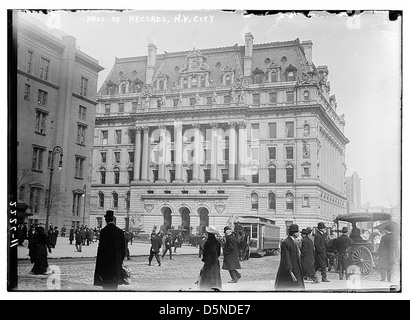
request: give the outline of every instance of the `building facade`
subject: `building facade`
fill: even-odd
[[[347,208],[348,213],[353,213],[358,212],[363,210],[361,200],[361,179],[357,172],[354,172],[350,177],[346,177],[345,180],[347,203],[348,207]]]
[[[28,20],[21,13],[16,20],[17,36],[17,65],[17,158],[18,200],[28,205],[27,213],[31,214],[29,223],[46,223],[48,210],[49,222],[55,226],[68,228],[72,225],[79,225],[89,218],[83,214],[90,192],[92,147],[94,130],[98,72],[104,70],[95,59],[76,48],[76,38],[65,34],[61,39],[52,35],[36,23]],[[50,188],[50,176],[52,172],[51,189]]]
[[[345,147],[349,140],[344,135],[344,116],[338,116],[336,98],[329,95],[328,68],[323,66],[316,67],[312,61],[312,42],[298,40],[254,45],[252,33],[246,33],[244,46],[237,46],[158,54],[155,44],[149,43],[147,56],[118,58],[99,92],[95,127],[90,217],[90,226],[102,226],[104,210],[115,209],[118,225],[142,228],[147,233],[155,226],[184,229],[191,233],[201,233],[208,224],[223,228],[238,216],[257,215],[273,219],[285,235],[287,225],[297,223],[301,226],[315,226],[320,220],[331,226],[335,215],[346,212],[346,196],[344,192],[345,160]]]

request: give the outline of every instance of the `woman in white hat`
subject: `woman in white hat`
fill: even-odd
[[[219,257],[221,252],[221,247],[220,242],[216,239],[215,235],[219,234],[218,229],[214,226],[207,226],[206,229],[207,235],[207,239],[204,246],[203,252],[203,256],[202,261],[205,263],[200,273],[199,286],[199,290],[203,291],[216,290],[221,290],[222,286]]]

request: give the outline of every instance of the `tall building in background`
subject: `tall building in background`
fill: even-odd
[[[344,192],[345,164],[345,146],[349,141],[344,135],[344,115],[338,116],[336,97],[330,94],[327,66],[315,66],[312,60],[312,41],[294,41],[254,44],[254,36],[248,32],[245,36],[245,45],[159,54],[155,45],[150,42],[146,56],[118,58],[99,92],[95,128],[91,195],[90,226],[102,226],[104,211],[112,208],[116,213],[118,226],[140,228],[149,233],[154,225],[164,228],[184,229],[189,233],[202,233],[208,224],[222,228],[238,216],[257,215],[274,220],[284,237],[288,225],[295,223],[302,227],[316,225],[319,220],[332,227],[334,217],[347,210],[347,199]]]
[[[346,177],[345,180],[346,194],[348,201],[348,212],[350,213],[354,213],[362,210],[361,195],[361,180],[357,172],[354,172],[350,177]]]
[[[103,70],[98,61],[76,48],[76,38],[65,34],[61,39],[52,35],[37,23],[25,19],[22,13],[17,16],[16,26],[17,30],[17,127],[17,163],[18,195],[19,201],[28,204],[27,213],[31,214],[29,223],[46,223],[47,210],[49,209],[49,222],[58,227],[76,225],[82,224],[88,217],[84,216],[85,201],[89,201],[94,127],[98,72]],[[54,168],[50,190],[50,168]]]

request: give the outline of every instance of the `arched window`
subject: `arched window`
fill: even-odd
[[[294,167],[291,165],[287,165],[286,168],[286,182],[289,183],[294,183]]]
[[[118,194],[115,192],[112,193],[113,207],[114,209],[118,209]]]
[[[257,193],[252,193],[251,196],[251,209],[258,209],[258,205],[259,199],[257,198],[259,198]]]
[[[294,210],[294,197],[292,193],[288,192],[287,194],[286,192],[286,209],[289,210]]]
[[[159,80],[158,88],[160,91],[164,90],[164,81],[163,80]]]
[[[310,126],[307,124],[305,124],[304,127],[304,136],[309,136],[310,134]]]
[[[200,82],[201,87],[206,87],[206,78],[205,77],[201,77]]]
[[[100,171],[100,178],[101,184],[105,184],[106,182],[106,172],[105,168],[101,168]]]
[[[198,81],[196,77],[192,77],[191,80],[191,88],[197,88],[198,86]]]
[[[294,81],[295,79],[295,75],[294,71],[288,71],[287,76],[287,80],[290,81]]]
[[[226,86],[230,86],[232,82],[231,80],[231,76],[230,75],[226,75],[225,80],[225,84]]]
[[[183,80],[183,87],[184,89],[188,88],[188,81],[185,77]]]
[[[269,166],[268,170],[269,176],[269,183],[276,183],[276,167],[274,165],[270,165],[272,166]]]
[[[270,75],[270,82],[277,82],[277,73],[275,72],[271,72]]]
[[[276,208],[276,195],[273,193],[271,191],[268,195],[268,209],[273,210],[277,209]]]
[[[256,74],[254,77],[254,83],[257,84],[261,84],[262,82],[262,78],[260,74]]]
[[[114,184],[119,184],[120,176],[120,172],[119,168],[114,168]]]
[[[98,204],[99,208],[104,208],[104,195],[101,191],[98,195],[99,201],[98,199]]]

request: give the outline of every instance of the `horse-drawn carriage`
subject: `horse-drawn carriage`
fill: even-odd
[[[334,220],[337,225],[337,229],[336,231],[339,236],[340,228],[340,223],[350,223],[352,226],[350,237],[353,242],[352,246],[348,249],[349,260],[348,261],[348,265],[355,265],[359,267],[362,275],[366,275],[369,274],[373,267],[377,267],[376,245],[374,240],[374,222],[381,221],[390,221],[392,216],[388,213],[375,212],[373,213],[367,212],[363,213],[340,214]],[[327,245],[328,256],[331,256],[334,263],[335,270],[338,270],[337,262],[338,260],[338,254],[334,244],[336,238],[328,240]],[[356,225],[359,222],[371,222],[371,232],[369,229],[369,235],[368,239],[364,239]]]

